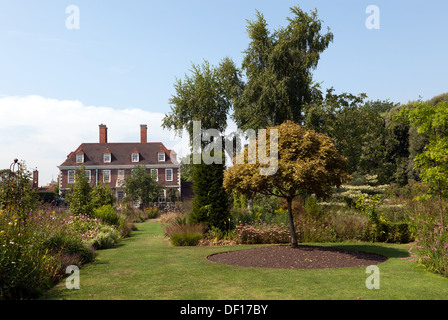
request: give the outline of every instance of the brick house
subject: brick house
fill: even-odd
[[[176,153],[172,150],[167,149],[162,142],[147,142],[147,125],[140,125],[140,142],[136,143],[109,143],[107,137],[107,126],[102,123],[99,127],[99,143],[83,143],[75,150],[68,155],[66,160],[58,167],[60,171],[59,187],[60,193],[69,190],[71,185],[75,183],[74,179],[75,169],[81,165],[85,166],[86,174],[89,179],[92,186],[102,183],[107,184],[111,187],[118,201],[124,197],[123,185],[126,177],[130,175],[133,169],[136,165],[145,166],[156,179],[161,186],[164,194],[159,198],[159,201],[165,201],[169,189],[174,189],[179,198],[181,194],[180,169],[180,164],[176,158]]]

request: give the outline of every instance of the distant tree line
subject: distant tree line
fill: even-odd
[[[308,13],[296,6],[291,8],[291,17],[287,18],[287,25],[271,31],[263,15],[257,11],[254,20],[248,20],[246,31],[249,38],[248,46],[243,52],[242,64],[238,67],[230,57],[225,57],[216,67],[205,60],[201,65],[193,64],[189,74],[174,83],[175,93],[170,100],[171,110],[163,120],[163,127],[181,133],[185,130],[190,134],[190,146],[193,147],[193,121],[201,121],[203,130],[212,128],[224,133],[229,116],[241,130],[255,130],[278,126],[290,121],[300,125],[306,130],[312,130],[330,137],[339,153],[347,159],[345,169],[352,177],[352,183],[365,183],[366,175],[375,176],[378,184],[396,183],[402,186],[412,181],[419,181],[421,166],[415,166],[415,157],[422,153],[429,141],[428,134],[416,128],[410,118],[398,117],[402,110],[413,108],[417,101],[402,105],[388,100],[371,102],[365,94],[354,95],[350,93],[336,94],[333,88],[324,90],[313,80],[313,72],[317,66],[321,55],[335,38],[330,29],[324,30],[315,10]],[[193,188],[196,195],[192,211],[195,222],[202,222],[214,227],[227,228],[224,222],[228,221],[230,203],[223,200],[225,192],[222,187],[225,165],[212,165],[196,164],[182,167],[182,180],[193,180]],[[448,100],[448,94],[443,94],[425,102],[434,106],[439,102]]]
[[[420,169],[415,167],[415,157],[422,152],[429,140],[427,134],[421,133],[406,119],[397,117],[400,112],[405,109],[413,109],[417,101],[400,104],[387,101],[367,101],[364,94],[356,96],[347,93],[335,95],[333,90],[329,89],[326,94],[320,101],[310,104],[306,111],[306,115],[304,123],[305,128],[314,130],[328,135],[333,139],[338,151],[348,159],[348,172],[353,175],[354,182],[362,183],[362,176],[369,175],[377,175],[379,184],[396,183],[403,186],[412,181],[420,181]],[[444,93],[425,102],[429,105],[434,106],[443,101],[448,101],[448,93]]]

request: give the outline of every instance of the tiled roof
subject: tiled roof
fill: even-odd
[[[70,153],[65,161],[60,166],[72,166],[79,165],[76,161],[76,153],[83,152],[84,154],[84,166],[105,165],[138,165],[161,164],[171,164],[178,165],[179,163],[176,159],[170,157],[170,151],[161,142],[152,142],[148,143],[82,143],[75,151]],[[103,155],[106,149],[111,152],[111,163],[103,163]],[[131,161],[131,154],[137,150],[139,154],[139,162],[137,163]],[[158,161],[158,152],[165,152],[165,161],[161,162]]]

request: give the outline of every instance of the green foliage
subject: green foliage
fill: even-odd
[[[190,141],[190,145],[193,146],[193,121],[201,121],[202,128],[209,129],[213,128],[223,132],[227,125],[227,114],[231,105],[224,74],[228,75],[225,71],[232,62],[225,58],[218,67],[211,66],[208,61],[204,61],[202,65],[193,64],[191,71],[191,76],[186,75],[184,80],[177,80],[175,87],[176,94],[170,99],[171,109],[171,113],[166,115],[162,124],[164,128],[170,128],[175,130],[180,134],[185,129],[189,133]]]
[[[32,229],[20,229],[16,220],[12,220],[5,219],[4,212],[0,211],[1,218],[0,223],[0,300],[13,299],[36,299],[43,291],[47,289],[54,283],[59,265],[58,260],[49,251],[41,245],[42,241],[37,237]]]
[[[150,203],[155,202],[161,193],[161,190],[159,185],[151,175],[149,171],[143,166],[135,166],[132,171],[132,175],[126,178],[124,190],[127,195],[133,200],[139,200],[143,206],[143,207],[147,207]]]
[[[368,225],[365,231],[365,240],[368,240],[382,242],[403,243],[407,243],[413,240],[414,238],[407,221],[397,222],[391,222],[379,213],[378,207],[384,202],[378,195],[370,195],[364,194],[356,200],[356,207],[360,212],[368,217]]]
[[[95,256],[95,252],[91,249],[84,243],[82,238],[77,234],[72,233],[68,233],[62,229],[44,241],[43,246],[48,249],[57,254],[62,255],[76,256],[79,265],[88,263],[94,260]]]
[[[287,18],[288,24],[271,32],[263,15],[257,12],[254,20],[248,22],[247,31],[250,41],[248,47],[244,52],[242,67],[246,81],[234,79],[235,87],[233,98],[234,112],[232,116],[240,129],[258,129],[281,124],[287,120],[293,121],[298,123],[303,120],[303,112],[306,105],[313,101],[318,92],[318,86],[313,84],[312,72],[317,66],[321,54],[333,39],[333,34],[329,32],[321,34],[322,22],[318,19],[316,10],[306,13],[297,6],[290,8],[292,17]]]
[[[103,222],[109,225],[116,226],[120,223],[120,217],[113,207],[112,205],[108,204],[106,205],[102,205],[102,206],[95,209],[94,210],[93,217],[99,219]]]
[[[30,212],[36,209],[38,203],[36,195],[30,184],[31,173],[27,169],[26,165],[23,161],[22,163],[17,163],[18,169],[14,172],[10,172],[10,170],[4,170],[2,174],[2,181],[0,181],[0,210],[4,210],[4,213],[12,220],[17,219],[20,225],[25,223]]]
[[[411,218],[415,227],[417,240],[415,246],[410,249],[411,256],[412,260],[418,259],[419,262],[424,265],[427,270],[444,275],[446,278],[448,275],[448,226],[443,225],[438,221],[434,219],[430,220],[425,220],[417,218]]]
[[[70,211],[57,213],[49,206],[37,205],[33,192],[29,186],[29,176],[22,165],[18,172],[14,174],[14,179],[2,181],[0,187],[0,197],[1,201],[0,214],[0,299],[32,299],[37,298],[65,275],[65,267],[72,264],[80,266],[95,260],[95,249],[102,249],[115,246],[121,234],[116,229],[103,223],[98,219],[82,214],[69,215],[75,208],[79,208],[84,200],[90,196],[90,191],[78,196],[88,188],[79,188],[84,186],[82,174],[85,170],[79,169],[77,182],[81,182],[78,188],[74,187],[72,207]],[[106,205],[95,211],[101,216],[110,222],[116,215],[111,205]]]
[[[71,217],[64,219],[58,214],[44,207],[28,214],[28,218],[24,224],[17,219],[13,219],[4,211],[0,210],[0,299],[25,299],[36,298],[48,289],[64,275],[65,267],[72,264],[80,266],[93,260],[95,256],[94,252],[85,241],[95,233],[96,228],[80,228],[77,221],[81,220],[80,216]]]
[[[297,245],[297,240],[295,236],[292,210],[291,205],[294,198],[301,194],[314,194],[318,197],[324,197],[330,194],[333,186],[339,187],[349,176],[345,171],[346,159],[339,154],[332,141],[327,135],[318,133],[312,130],[305,130],[299,125],[288,121],[279,126],[267,129],[267,141],[269,141],[270,132],[274,128],[278,133],[278,142],[276,147],[278,151],[277,170],[271,175],[262,175],[259,169],[265,167],[258,162],[254,164],[245,163],[237,164],[235,160],[234,166],[226,170],[224,181],[224,186],[228,191],[241,193],[251,197],[254,193],[259,193],[283,198],[287,201],[292,243],[293,247]],[[248,146],[244,149],[245,159],[248,159]],[[266,148],[266,154],[271,154],[270,143]]]
[[[191,232],[187,232],[185,233],[178,233],[171,236],[170,239],[171,244],[175,246],[196,246],[199,242],[200,238],[201,240],[203,236],[201,233]]]
[[[91,187],[88,179],[85,173],[85,166],[81,166],[76,168],[75,175],[75,185],[71,186],[70,191],[67,196],[66,201],[68,202],[70,211],[75,215],[80,215],[84,214],[87,215],[91,215],[93,211],[93,208],[91,192]]]
[[[60,264],[56,256],[43,246],[43,241],[51,230],[51,224],[43,219],[37,211],[37,200],[29,182],[30,174],[27,170],[25,164],[21,163],[15,173],[5,169],[2,174],[2,181],[0,181],[0,300],[9,299],[31,299],[36,298],[44,291],[54,284]]]
[[[368,216],[369,220],[373,223],[377,222],[379,217],[378,216],[377,208],[381,202],[382,201],[380,197],[376,195],[373,196],[364,194],[363,195],[359,197],[356,201],[356,208],[362,213]]]
[[[44,203],[50,203],[55,202],[58,198],[58,194],[54,192],[44,191],[37,191],[36,194],[37,199],[38,197],[39,202]]]
[[[391,177],[397,170],[397,162],[399,158],[407,158],[407,136],[408,127],[402,127],[391,121],[391,113],[396,112],[396,104],[389,101],[365,101],[367,95],[363,94],[356,96],[346,93],[334,94],[334,88],[327,90],[326,96],[319,99],[308,107],[306,112],[305,127],[327,134],[334,139],[335,146],[341,154],[347,158],[347,167],[350,174],[358,173],[362,175],[369,174],[378,176],[379,183],[391,183]]]
[[[429,190],[428,195],[436,195],[440,204],[440,219],[443,224],[444,216],[442,201],[448,198],[448,102],[444,101],[438,102],[435,106],[427,102],[419,101],[411,108],[403,109],[400,115],[408,120],[416,129],[418,133],[428,136],[428,142],[425,146],[422,152],[415,157],[415,167],[419,168],[421,180],[429,186]]]
[[[383,223],[384,237],[380,237],[379,241],[383,242],[396,243],[408,243],[414,240],[414,236],[410,229],[411,229],[408,222],[395,222],[385,221]]]
[[[91,200],[93,208],[98,208],[102,206],[109,205],[113,205],[115,201],[114,196],[112,190],[108,184],[107,184],[99,183],[101,184],[96,185],[91,188]]]
[[[114,201],[113,193],[109,185],[101,184],[92,187],[85,173],[85,166],[79,166],[75,172],[75,184],[71,187],[66,200],[68,202],[71,213],[75,215],[82,215],[95,216],[95,210],[106,205],[113,205]]]
[[[172,224],[165,227],[164,231],[166,236],[168,236],[172,245],[177,246],[196,246],[199,242],[199,240],[203,238],[204,226],[196,224],[197,225],[176,224]]]
[[[207,164],[204,163],[195,165],[193,173],[193,188],[194,194],[192,211],[190,215],[190,224],[205,224],[209,227],[215,227],[224,230],[229,229],[230,208],[229,197],[222,184],[223,183],[224,167],[222,164]]]
[[[193,159],[191,154],[189,154],[184,157],[180,159],[180,161],[182,164],[181,168],[180,169],[181,180],[184,181],[192,181],[192,176],[193,166],[194,166],[192,163]]]
[[[304,211],[306,215],[315,217],[319,218],[322,213],[322,210],[315,196],[311,195],[306,197],[304,203]]]
[[[238,193],[234,193],[233,196],[234,201],[233,203],[233,207],[235,208],[239,208],[243,209],[247,208],[248,203],[247,198],[245,195]]]
[[[159,209],[156,207],[148,207],[147,209],[146,207],[147,218],[150,219],[154,219],[158,217],[159,213]]]
[[[254,227],[258,227],[262,225],[283,226],[288,225],[288,211],[281,208],[277,197],[258,194],[254,199],[254,205],[249,212],[246,205],[243,209],[234,208],[231,214],[231,227],[246,225],[253,225]]]
[[[110,226],[108,226],[101,229],[101,230],[94,238],[87,241],[88,244],[97,250],[111,248],[116,246],[120,237],[119,231],[114,228]]]

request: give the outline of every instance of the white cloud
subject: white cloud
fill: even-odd
[[[39,172],[39,184],[44,185],[50,181],[52,177],[56,180],[58,173],[57,166],[62,163],[70,152],[75,150],[82,142],[97,142],[99,134],[98,125],[102,123],[108,126],[108,142],[140,142],[140,124],[148,124],[148,141],[163,142],[167,148],[174,149],[181,156],[188,154],[188,135],[184,135],[182,139],[175,136],[173,132],[162,129],[161,125],[164,113],[151,112],[136,108],[130,109],[116,109],[100,106],[85,106],[81,101],[57,100],[34,95],[22,97],[0,97],[0,169],[9,168],[14,158],[25,161],[29,169],[37,168]]]

